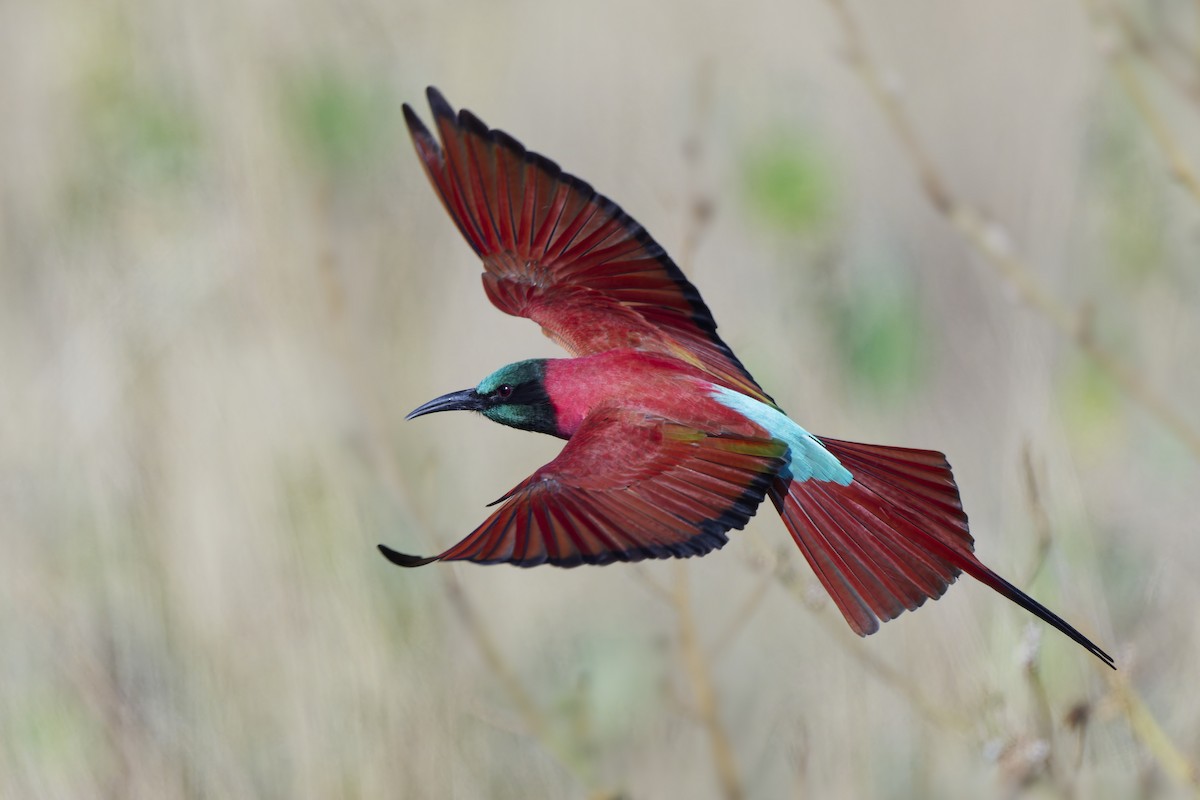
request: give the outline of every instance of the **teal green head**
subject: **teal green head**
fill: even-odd
[[[446,394],[422,405],[409,414],[405,419],[412,419],[430,413],[453,410],[477,411],[492,420],[510,427],[560,436],[555,411],[545,386],[546,359],[531,359],[507,365],[490,374],[474,388]]]

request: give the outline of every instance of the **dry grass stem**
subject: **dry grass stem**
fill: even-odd
[[[699,639],[691,603],[688,566],[686,562],[677,562],[675,566],[674,602],[678,623],[679,647],[693,698],[693,706],[708,736],[714,764],[722,796],[727,800],[738,800],[745,796],[742,786],[731,741],[721,721],[717,696],[705,651]]]
[[[500,683],[521,720],[527,734],[533,738],[581,783],[594,791],[606,792],[595,788],[590,771],[574,754],[568,744],[552,734],[549,721],[500,649],[451,569],[439,569],[438,573],[444,593],[451,607],[478,648],[490,672]],[[340,314],[342,292],[337,281],[337,272],[332,266],[333,256],[328,250],[321,261],[329,267],[322,270],[322,280],[328,290],[330,321],[333,345],[337,350],[347,383],[352,389],[351,394],[359,408],[359,415],[368,429],[367,439],[372,458],[393,501],[407,513],[411,507],[395,452],[388,446],[382,405],[373,389],[366,366],[351,342]],[[414,524],[410,527],[423,530],[424,526]]]
[[[1105,51],[1121,85],[1146,125],[1166,160],[1170,174],[1196,201],[1200,203],[1200,179],[1176,136],[1161,113],[1156,108],[1130,54],[1134,52],[1142,56],[1185,96],[1194,102],[1200,103],[1200,83],[1193,77],[1183,77],[1157,57],[1157,52],[1141,35],[1123,10],[1115,6],[1105,7],[1100,0],[1083,0],[1095,27],[1101,26],[1105,17],[1111,17],[1118,39],[1117,45]]]
[[[1157,420],[1177,436],[1194,457],[1200,460],[1200,431],[1174,409],[1161,394],[1150,388],[1144,380],[1092,337],[1078,314],[1052,295],[1041,283],[1025,260],[1014,251],[1010,237],[1003,227],[952,194],[937,167],[918,137],[900,100],[884,81],[883,73],[866,48],[865,39],[845,0],[829,0],[845,36],[850,62],[880,107],[916,171],[924,193],[931,204],[959,233],[966,242],[1014,289],[1021,300],[1040,314],[1093,361],[1100,369]],[[1176,174],[1200,197],[1200,184],[1184,161],[1183,171]],[[1166,140],[1176,153],[1173,137],[1167,133]],[[1162,121],[1155,115],[1151,115],[1152,127]]]
[[[1008,236],[998,226],[988,223],[977,210],[963,203],[946,190],[945,183],[913,130],[903,106],[882,80],[880,70],[867,52],[863,36],[844,0],[829,0],[848,39],[852,63],[881,107],[916,168],[928,200],[1018,293],[1020,297],[1080,348],[1110,378],[1162,424],[1176,434],[1195,457],[1200,458],[1200,433],[1118,358],[1094,340],[1078,316],[1045,290],[1024,261],[1014,253]],[[1169,773],[1194,786],[1199,785],[1196,770],[1151,715],[1137,695],[1119,676],[1112,683],[1131,727]],[[1140,109],[1168,153],[1175,153],[1174,139],[1145,99],[1145,93],[1125,59],[1126,69],[1118,70]],[[1200,200],[1200,187],[1187,165],[1180,176]],[[890,670],[885,667],[879,674],[887,677]]]
[[[1169,57],[1147,37],[1133,20],[1125,9],[1119,5],[1111,5],[1108,10],[1118,30],[1132,52],[1152,67],[1181,95],[1200,108],[1200,72],[1181,68],[1178,57],[1187,57],[1184,45],[1169,32],[1165,32],[1164,44],[1176,52],[1176,60]],[[1093,8],[1093,19],[1097,10]]]
[[[974,729],[974,721],[969,714],[943,708],[929,699],[913,680],[890,666],[864,646],[845,624],[840,615],[829,613],[826,609],[814,606],[802,582],[785,565],[782,571],[775,572],[775,578],[799,603],[812,612],[826,630],[829,639],[857,661],[867,672],[902,695],[919,714],[935,725],[964,732]]]
[[[715,660],[722,654],[726,652],[739,633],[745,630],[747,624],[754,614],[761,606],[769,588],[774,582],[773,576],[768,572],[764,572],[754,587],[730,614],[724,626],[718,633],[708,649],[709,657]]]
[[[632,564],[630,567],[631,572],[637,582],[652,596],[656,599],[669,605],[673,602],[671,591],[655,580],[643,566],[639,564]]]
[[[1049,516],[1042,503],[1032,459],[1031,447],[1027,441],[1022,449],[1022,465],[1029,509],[1037,542],[1037,547],[1023,585],[1028,586],[1034,581],[1045,565],[1052,542],[1052,530]]]
[[[1119,81],[1147,126],[1166,159],[1169,170],[1174,177],[1196,201],[1200,203],[1200,179],[1170,127],[1151,101],[1148,91],[1128,53],[1124,48],[1119,48],[1111,57]]]
[[[1113,696],[1136,737],[1152,754],[1169,775],[1191,788],[1194,795],[1200,797],[1200,768],[1189,760],[1165,731],[1137,693],[1129,684],[1127,674],[1113,671],[1109,676],[1110,689]]]
[[[1200,1],[1077,0],[1074,4],[934,2],[918,25],[905,4],[744,5],[734,14],[677,0],[629,23],[627,7],[599,3],[550,14],[532,4],[383,2],[295,3],[278,26],[258,3],[0,3],[0,91],[22,123],[0,127],[0,527],[0,797],[379,797],[856,797],[1025,796],[1189,796],[1200,760],[1200,713],[1187,664],[1200,639],[1177,611],[1200,606],[1199,492],[1197,378],[1185,351],[1200,334],[1193,243],[1197,206],[1121,81],[1119,55],[1194,175],[1200,164],[1192,130],[1200,121]],[[526,570],[459,562],[398,570],[374,551],[379,541],[422,556],[441,551],[490,514],[481,505],[562,452],[564,441],[505,428],[470,412],[402,422],[410,407],[518,359],[568,356],[529,321],[499,312],[480,286],[480,268],[410,144],[402,102],[436,130],[426,84],[617,201],[663,245],[701,295],[733,352],[812,431],[841,438],[951,449],[977,530],[1016,528],[1008,575],[1066,614],[1064,571],[1093,589],[1092,621],[1122,653],[1120,690],[1101,680],[1087,656],[978,588],[965,588],[863,640],[854,634],[768,502],[723,551],[697,561]],[[653,278],[653,261],[629,262],[630,300],[657,321],[705,321]],[[633,238],[603,239],[593,212],[566,247],[618,282]],[[471,205],[504,198],[489,148],[471,150],[492,180],[471,187]],[[592,80],[546,64],[605,63]],[[983,139],[942,144],[954,126],[982,130]],[[977,601],[1003,619],[970,621]],[[577,213],[569,195],[554,226]]]
[[[1056,788],[1060,797],[1071,798],[1076,797],[1076,792],[1073,775],[1068,773],[1060,762],[1059,741],[1055,727],[1052,705],[1038,665],[1038,651],[1031,648],[1030,658],[1026,665],[1025,674],[1034,703],[1038,736],[1047,743],[1049,750],[1045,763],[1049,779]]]

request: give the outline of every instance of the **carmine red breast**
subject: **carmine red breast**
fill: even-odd
[[[650,415],[689,425],[706,432],[761,436],[766,432],[738,412],[716,401],[707,390],[714,382],[712,376],[685,363],[667,356],[632,350],[615,350],[595,355],[569,359],[551,359],[546,362],[545,387],[555,409],[559,430],[568,437],[576,432],[586,416],[596,409],[606,407],[641,410]]]

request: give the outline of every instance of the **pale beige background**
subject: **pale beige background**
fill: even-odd
[[[954,464],[981,555],[1116,655],[1121,673],[1184,757],[1200,762],[1198,459],[1009,287],[924,199],[905,151],[849,65],[838,20],[823,1],[607,3],[214,0],[0,3],[0,795],[7,797],[719,798],[707,731],[695,719],[674,609],[651,589],[679,579],[671,564],[566,571],[461,565],[397,571],[375,553],[376,542],[427,553],[471,531],[492,501],[556,452],[560,443],[457,414],[403,422],[407,410],[518,358],[559,353],[530,323],[496,313],[480,291],[477,265],[431,193],[402,128],[401,101],[426,114],[427,83],[608,193],[680,257],[696,196],[715,210],[686,266],[736,351],[767,389],[810,430],[837,437],[944,449]],[[970,583],[859,643],[825,601],[775,515],[766,511],[721,552],[689,565],[695,616],[742,786],[750,797],[1184,796],[1183,784],[1161,765],[1169,750],[1140,741],[1099,662],[986,589]],[[1037,279],[1071,309],[1090,308],[1094,334],[1191,422],[1200,426],[1200,203],[1170,179],[1162,153],[1105,60],[1115,40],[1072,1],[855,3],[864,34],[954,193],[1001,224]],[[1174,69],[1197,80],[1198,9],[1181,1],[1131,10]],[[1200,109],[1139,60],[1152,99],[1194,163],[1200,160]],[[806,175],[808,205],[778,218],[754,173]],[[536,709],[537,731],[495,665],[511,668]],[[1041,513],[1054,540],[1033,584]],[[1022,665],[1039,634],[1038,684]],[[1091,713],[1083,735],[1063,720],[1080,707]],[[1026,486],[1026,452],[1042,499],[1033,507]],[[472,632],[462,601],[488,635]]]

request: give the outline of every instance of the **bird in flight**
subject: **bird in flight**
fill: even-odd
[[[884,622],[941,596],[963,571],[1045,621],[1115,669],[1113,659],[1078,630],[977,560],[951,468],[941,452],[849,442],[811,434],[786,415],[727,346],[699,293],[665,251],[637,221],[586,183],[465,110],[455,112],[436,88],[426,91],[440,143],[407,103],[403,108],[407,126],[430,181],[461,234],[483,262],[482,285],[492,304],[509,314],[530,319],[571,354],[571,358],[518,360],[489,374],[476,387],[443,395],[415,409],[407,419],[448,410],[473,410],[503,425],[567,439],[561,453],[498,500],[495,512],[466,538],[436,556],[416,557],[379,545],[386,559],[405,568],[453,560],[567,567],[703,555],[726,544],[729,529],[742,529],[765,499],[770,500],[825,589],[856,633],[866,637]]]

